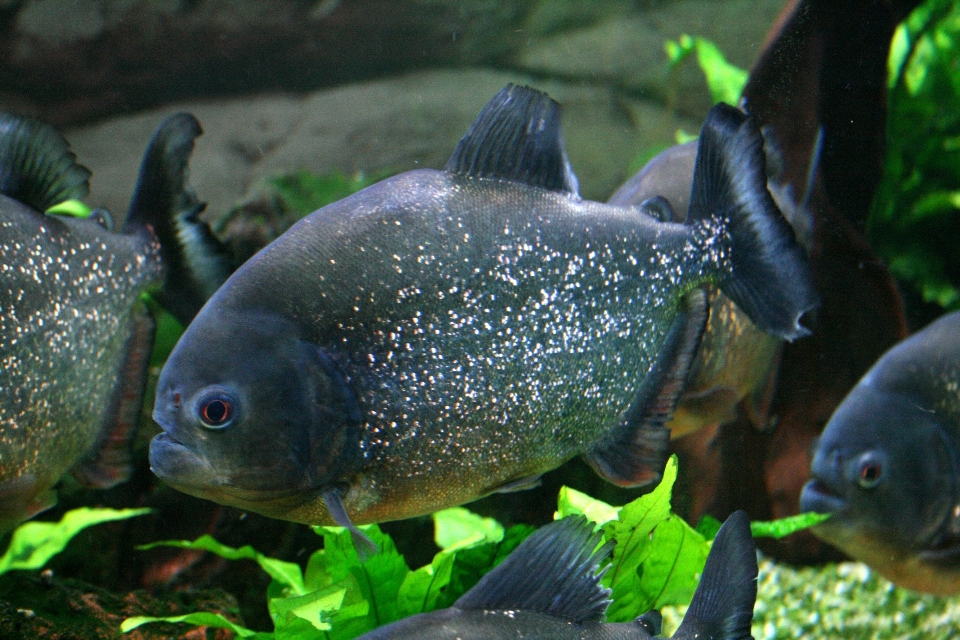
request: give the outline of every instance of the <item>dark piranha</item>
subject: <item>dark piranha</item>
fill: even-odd
[[[307,523],[370,522],[404,518],[470,501],[494,491],[528,487],[541,474],[582,453],[605,478],[622,485],[639,485],[658,479],[666,459],[668,419],[702,329],[705,314],[700,285],[716,282],[764,329],[790,340],[804,333],[797,319],[816,304],[805,257],[766,189],[761,135],[742,112],[718,104],[704,126],[688,224],[663,223],[634,207],[621,207],[580,200],[561,139],[558,104],[530,88],[507,87],[486,106],[443,171],[419,170],[395,176],[311,214],[245,264],[208,302],[176,346],[161,374],[154,417],[164,430],[151,444],[151,465],[160,478],[185,492],[268,515]]]
[[[898,585],[922,591],[945,594],[960,593],[960,311],[943,317],[894,347],[884,355],[841,403],[825,428],[812,461],[811,478],[801,493],[800,510],[833,514],[829,520],[813,529],[818,536],[872,567]]]
[[[194,117],[182,113],[167,120],[158,131],[144,159],[141,176],[123,234],[113,232],[109,215],[103,211],[85,219],[43,214],[53,204],[87,195],[89,171],[77,164],[67,144],[54,129],[40,122],[0,113],[0,363],[0,532],[55,503],[53,487],[70,468],[84,485],[107,488],[125,479],[130,471],[129,450],[140,412],[155,324],[140,297],[147,290],[164,295],[165,252],[174,259],[179,249],[160,244],[176,225],[188,233],[193,215],[203,207],[183,188],[186,163],[200,129]]]
[[[580,517],[570,517],[541,528],[448,609],[416,615],[365,634],[360,640],[387,640],[395,638],[417,638],[425,640],[502,640],[521,638],[531,640],[646,640],[661,636],[661,619],[655,610],[627,623],[603,623],[603,618],[610,601],[610,590],[600,587],[597,570],[611,549],[609,544],[597,549],[602,534],[593,532],[593,524]],[[720,529],[709,554],[698,588],[680,626],[671,637],[675,640],[752,640],[751,625],[757,590],[757,559],[747,516],[743,511],[732,514]]]

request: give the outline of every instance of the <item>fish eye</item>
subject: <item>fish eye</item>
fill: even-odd
[[[883,465],[879,457],[868,453],[863,456],[860,461],[857,482],[862,488],[869,489],[876,487],[882,479],[883,471]]]
[[[203,426],[212,429],[220,429],[229,426],[232,422],[236,414],[236,403],[230,395],[222,391],[216,391],[202,397],[197,403],[197,414]]]

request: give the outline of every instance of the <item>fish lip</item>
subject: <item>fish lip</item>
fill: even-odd
[[[224,504],[245,508],[253,505],[269,503],[296,498],[303,490],[302,486],[289,489],[268,491],[242,488],[232,484],[229,478],[217,472],[206,457],[198,455],[168,432],[164,431],[154,437],[150,445],[150,468],[155,475],[172,487],[185,493]],[[177,473],[178,464],[187,469],[189,473]],[[162,462],[162,455],[169,462]]]
[[[800,512],[813,512],[825,514],[839,515],[849,510],[849,502],[835,492],[822,480],[815,477],[806,483],[802,490],[800,498]]]

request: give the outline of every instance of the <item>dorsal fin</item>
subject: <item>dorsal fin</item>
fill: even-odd
[[[198,200],[187,182],[188,162],[194,148],[194,141],[202,132],[199,122],[190,113],[177,113],[164,120],[151,139],[141,165],[139,177],[124,228],[125,233],[135,233],[146,226],[152,228],[160,242],[166,273],[164,288],[156,294],[160,303],[180,321],[186,325],[206,301],[231,273],[233,266],[226,249],[199,216],[206,205]]]
[[[597,569],[612,549],[612,541],[596,549],[602,537],[602,533],[594,532],[594,525],[582,516],[574,516],[546,525],[534,533],[519,546],[499,565],[485,576],[453,605],[462,610],[520,610],[540,613],[579,623],[587,621],[601,621],[610,601],[610,590],[600,586]]]
[[[0,193],[17,200],[41,212],[60,202],[72,199],[81,199],[88,194],[91,171],[76,163],[76,159],[67,142],[52,126],[37,120],[0,112]]]
[[[693,640],[697,638],[709,638],[717,640],[752,640],[751,627],[757,592],[758,564],[748,516],[743,510],[731,514],[718,531],[711,548],[699,583],[683,621],[673,636],[673,640]]]
[[[568,161],[560,125],[560,106],[546,94],[529,87],[508,84],[484,108],[460,142],[445,168],[449,172],[467,176],[514,181],[551,190],[577,194],[578,183]]]

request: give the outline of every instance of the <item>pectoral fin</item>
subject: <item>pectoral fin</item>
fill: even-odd
[[[341,490],[337,488],[330,488],[321,493],[324,503],[331,517],[337,525],[349,530],[359,558],[364,561],[371,556],[376,554],[379,550],[376,544],[353,524],[342,501]]]
[[[665,425],[671,418],[683,389],[706,324],[707,316],[707,300],[704,291],[697,290],[687,295],[661,351],[644,381],[634,403],[617,426],[594,448],[583,456],[599,475],[619,486],[631,487],[644,485],[659,481],[667,459],[670,431]]]

